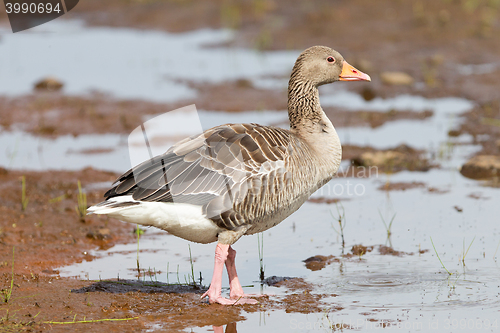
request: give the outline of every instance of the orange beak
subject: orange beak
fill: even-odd
[[[366,81],[371,81],[371,80],[370,76],[358,70],[344,60],[343,65],[342,71],[339,77],[340,82],[341,81],[357,81],[361,80]]]

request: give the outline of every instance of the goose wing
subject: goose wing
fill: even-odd
[[[286,166],[292,149],[290,133],[282,129],[254,124],[227,124],[210,129],[199,135],[182,140],[173,146],[165,153],[155,157],[131,169],[118,178],[114,185],[105,195],[106,199],[123,195],[132,195],[133,199],[139,201],[147,201],[185,203],[202,206],[203,213],[220,227],[232,230],[257,218],[271,209],[264,199],[266,195],[285,186],[290,177]]]

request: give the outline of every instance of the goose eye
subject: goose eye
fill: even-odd
[[[327,61],[331,63],[335,62],[335,59],[333,57],[329,57],[328,56]]]

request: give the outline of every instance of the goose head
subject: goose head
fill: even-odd
[[[358,70],[344,60],[340,53],[328,47],[322,46],[314,46],[303,51],[296,61],[294,68],[292,72],[292,76],[297,75],[301,79],[310,83],[317,87],[319,86],[337,81],[371,81],[370,76]]]

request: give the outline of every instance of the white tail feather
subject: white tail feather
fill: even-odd
[[[174,235],[190,241],[201,243],[209,243],[217,240],[217,236],[221,229],[214,223],[203,215],[201,206],[182,203],[149,202],[143,201],[136,201],[130,196],[117,196],[88,208],[88,214],[106,215],[126,222],[138,224],[146,226],[153,226],[165,230]]]

